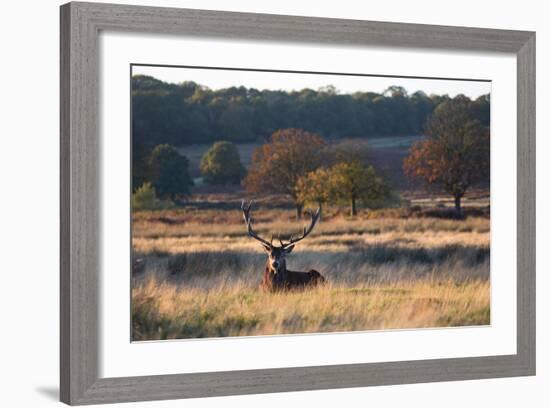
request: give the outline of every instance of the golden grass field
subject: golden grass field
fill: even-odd
[[[196,208],[191,205],[185,209],[137,212],[133,214],[134,270],[132,276],[132,340],[145,340],[366,330],[485,325],[490,324],[490,296],[489,263],[490,223],[487,215],[469,216],[465,221],[437,218],[418,210],[402,209],[362,212],[354,219],[349,219],[342,210],[328,209],[312,234],[299,244],[287,260],[288,269],[305,271],[314,268],[328,278],[329,284],[320,288],[288,293],[264,293],[258,289],[263,272],[266,256],[258,243],[247,237],[237,198],[223,197],[225,208]],[[255,229],[268,238],[271,233],[285,235],[299,231],[302,223],[295,220],[293,210],[270,209],[260,202],[253,213]],[[435,203],[426,202],[426,208]]]

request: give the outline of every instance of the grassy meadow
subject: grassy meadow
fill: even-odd
[[[490,228],[487,192],[473,191],[464,200],[466,219],[458,220],[441,217],[450,203],[447,198],[417,193],[409,196],[410,205],[403,208],[367,211],[362,209],[354,219],[347,217],[347,209],[329,208],[323,210],[323,217],[310,236],[298,244],[287,260],[288,269],[297,271],[318,270],[330,283],[319,288],[283,293],[264,293],[258,289],[267,257],[258,243],[247,236],[240,208],[242,193],[195,195],[184,209],[133,212],[132,337],[134,341],[147,340],[390,329],[485,325],[490,324],[490,295],[489,266]],[[296,221],[294,210],[278,197],[263,197],[253,209],[254,227],[261,236],[280,235],[284,237],[297,232],[308,220]]]

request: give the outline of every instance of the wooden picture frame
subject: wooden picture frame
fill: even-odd
[[[308,390],[533,375],[535,371],[535,33],[531,32],[286,16],[76,2],[61,6],[61,112],[60,117],[61,139],[61,306],[60,342],[61,401],[70,404],[88,404]],[[101,30],[172,34],[237,39],[272,40],[358,46],[370,45],[513,53],[517,56],[517,235],[517,353],[513,355],[337,365],[118,378],[100,378],[98,374],[99,284],[99,167],[100,157],[98,132],[99,92],[98,34]]]

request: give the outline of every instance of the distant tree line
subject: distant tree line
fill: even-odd
[[[190,144],[208,144],[220,139],[235,142],[251,142],[268,139],[276,130],[288,128],[299,128],[330,139],[339,138],[421,134],[429,116],[438,105],[450,98],[446,95],[427,95],[420,91],[410,94],[402,87],[392,86],[381,94],[373,92],[358,92],[351,94],[340,94],[332,85],[317,90],[307,89],[296,91],[259,90],[242,86],[216,90],[212,90],[194,82],[185,82],[178,84],[166,83],[149,76],[132,76],[132,127],[134,144],[152,147],[164,143],[179,146]],[[483,125],[488,126],[490,120],[489,95],[484,95],[471,102],[474,115]]]

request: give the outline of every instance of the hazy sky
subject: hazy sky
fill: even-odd
[[[427,94],[447,94],[452,97],[458,94],[463,94],[473,99],[491,92],[491,83],[479,81],[463,81],[443,79],[425,79],[390,77],[351,76],[340,75],[306,74],[267,72],[241,71],[169,67],[133,66],[132,75],[140,74],[152,76],[165,82],[176,83],[187,81],[192,81],[208,87],[214,90],[236,86],[243,86],[250,88],[288,91],[309,88],[316,90],[321,87],[332,85],[342,94],[367,91],[381,93],[390,86],[395,85],[402,86],[411,94],[419,90],[423,91]]]

